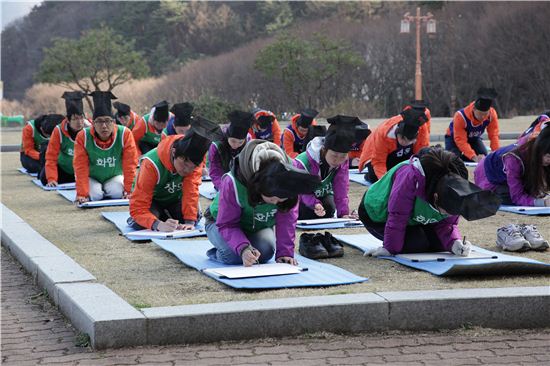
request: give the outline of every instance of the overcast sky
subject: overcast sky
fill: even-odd
[[[2,30],[10,23],[14,20],[22,17],[29,13],[33,6],[38,4],[43,1],[16,0],[0,0],[1,4],[0,10],[1,14],[1,20]]]

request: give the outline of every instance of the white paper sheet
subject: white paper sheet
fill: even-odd
[[[477,167],[478,163],[476,162],[466,162],[464,163],[466,167]]]
[[[468,257],[458,256],[450,252],[421,253],[397,254],[396,257],[410,260],[414,262],[441,261],[450,260],[480,259],[489,259],[497,256],[492,255],[484,253],[480,253],[472,250]]]
[[[78,207],[99,207],[118,206],[129,205],[129,199],[106,199],[108,200],[93,201],[89,201],[78,205]]]
[[[312,225],[325,224],[343,222],[359,222],[360,224],[360,221],[354,219],[346,218],[323,218],[321,219],[298,220],[296,224],[303,225]]]
[[[231,279],[246,278],[267,276],[271,276],[291,274],[296,274],[308,269],[284,263],[270,263],[266,264],[260,264],[249,267],[245,267],[241,265],[237,266],[204,269],[203,272],[215,274],[217,276]]]
[[[145,230],[140,230],[127,233],[125,236],[135,237],[156,238],[166,239],[169,238],[183,238],[191,236],[195,236],[196,234],[203,233],[205,230],[178,230],[170,232],[164,232],[154,231],[147,229],[143,229]]]

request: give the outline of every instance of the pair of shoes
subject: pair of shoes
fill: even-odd
[[[534,225],[523,225],[510,224],[497,229],[497,239],[496,241],[497,247],[507,251],[523,251],[531,249],[538,250],[546,250],[549,246],[548,242],[544,240]]]
[[[299,244],[299,253],[304,256],[311,259],[320,259],[336,257],[340,257],[344,255],[343,245],[328,232],[326,231],[324,235],[320,233],[312,234],[303,233],[300,237]]]

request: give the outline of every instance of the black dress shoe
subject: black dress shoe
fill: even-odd
[[[304,256],[311,259],[320,259],[328,257],[328,253],[322,243],[323,239],[323,235],[318,233],[316,234],[310,234],[304,233],[300,235],[299,246],[299,253]]]
[[[344,249],[342,243],[337,239],[332,236],[330,232],[326,231],[325,232],[322,242],[325,249],[327,250],[329,258],[340,257],[344,256]]]

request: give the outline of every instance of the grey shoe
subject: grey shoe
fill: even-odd
[[[529,242],[522,234],[518,225],[514,224],[510,224],[497,229],[497,239],[496,241],[497,247],[507,251],[516,251],[527,250],[531,248]]]
[[[518,227],[521,233],[529,243],[532,249],[537,250],[547,250],[550,246],[548,241],[543,238],[538,230],[535,225],[522,224]]]

